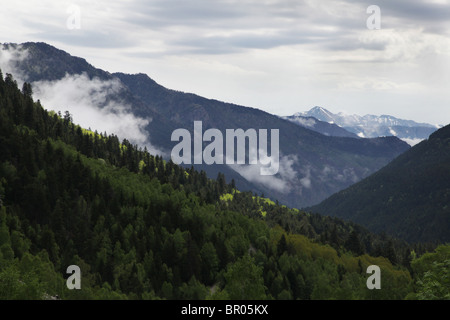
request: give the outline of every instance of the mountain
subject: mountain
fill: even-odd
[[[316,299],[402,299],[414,293],[421,294],[426,290],[413,290],[411,285],[418,283],[407,268],[411,265],[424,266],[420,259],[410,259],[412,249],[423,255],[426,246],[411,247],[403,241],[374,234],[355,224],[291,209],[247,192],[239,192],[222,174],[214,180],[207,178],[205,173],[183,168],[139,148],[124,139],[121,143],[117,136],[93,132],[74,123],[68,113],[61,117],[33,100],[29,84],[25,83],[20,91],[12,74],[3,75],[0,70],[0,241],[0,300],[74,299],[81,300],[155,299],[180,300],[223,299],[227,300]],[[367,268],[374,264],[382,267],[383,290],[366,290]],[[437,259],[426,256],[426,263],[439,262],[442,250],[438,248]],[[75,266],[81,272],[80,279],[67,270]],[[71,290],[69,284],[81,283],[81,290]],[[165,311],[180,314],[180,309]]]
[[[306,112],[300,112],[288,117],[290,120],[301,119],[305,117],[313,117],[321,121],[336,125],[360,137],[365,137],[369,138],[387,136],[395,136],[413,145],[429,137],[429,135],[442,126],[423,123],[419,123],[409,120],[403,120],[387,115],[375,116],[377,115],[367,115],[363,116],[355,115],[347,115],[342,112],[335,114],[321,107],[317,106]]]
[[[79,109],[70,105],[72,101],[67,101],[67,108],[75,119],[81,118],[93,108],[96,113],[104,114],[97,123],[114,118],[113,126],[119,127],[128,121],[132,123],[123,129],[123,134],[131,134],[137,128],[141,128],[140,135],[146,134],[153,148],[163,151],[164,158],[169,160],[171,149],[177,144],[170,139],[175,129],[184,128],[193,133],[194,121],[202,121],[203,129],[215,128],[225,133],[227,129],[279,129],[279,172],[272,176],[260,176],[258,166],[224,165],[193,165],[197,170],[206,172],[209,177],[216,178],[220,172],[233,179],[240,190],[249,190],[292,207],[300,208],[316,204],[333,194],[368,176],[388,163],[398,155],[409,149],[408,145],[395,137],[389,137],[366,139],[326,136],[255,108],[241,106],[165,88],[145,74],[108,73],[92,66],[83,59],[72,56],[45,43],[26,43],[21,45],[3,45],[3,50],[14,50],[25,53],[23,59],[13,60],[13,69],[17,71],[23,80],[31,82],[35,98],[46,97],[44,88],[51,92],[51,104],[60,104],[53,97],[60,93],[53,88],[60,88],[75,100],[80,100]],[[86,111],[85,100],[94,106]],[[80,94],[84,99],[77,99]],[[136,125],[129,119],[136,120]],[[144,119],[148,123],[143,126]]]
[[[354,185],[330,197],[311,209],[312,211],[347,219],[363,225],[376,232],[384,232],[412,242],[423,241],[450,242],[450,124],[436,131],[426,140],[413,147],[374,174]]]
[[[333,123],[318,120],[317,118],[310,116],[301,116],[297,114],[296,115],[280,117],[290,121],[304,127],[315,131],[327,136],[345,137],[358,138],[358,135],[347,130]]]
[[[142,74],[132,75],[117,73],[115,75],[133,92],[134,96],[145,102],[152,110],[161,114],[185,128],[192,128],[193,121],[202,120],[205,128],[217,128],[223,132],[229,128],[241,128],[245,130],[252,128],[280,129],[280,151],[282,155],[280,162],[280,174],[274,178],[249,176],[244,170],[238,172],[254,185],[267,196],[293,207],[301,207],[311,203],[316,203],[332,190],[341,189],[343,185],[349,185],[357,181],[371,172],[380,168],[380,164],[389,162],[394,157],[408,149],[408,145],[397,139],[388,138],[366,139],[357,139],[328,137],[298,126],[290,122],[260,110],[204,98],[196,95],[170,90],[160,86],[146,75]],[[240,185],[237,179],[235,184]],[[217,170],[223,170],[220,166]]]
[[[44,43],[27,42],[22,44],[2,44],[0,52],[5,51],[22,57],[15,59],[10,59],[9,63],[1,66],[4,72],[10,71],[22,81],[26,81],[32,84],[35,96],[46,96],[46,94],[38,92],[40,88],[64,84],[57,87],[64,90],[75,98],[82,96],[80,104],[90,103],[93,108],[106,109],[115,104],[131,108],[139,117],[139,110],[145,110],[145,116],[153,121],[146,128],[147,133],[163,147],[169,148],[170,144],[167,138],[175,128],[173,124],[159,114],[149,109],[138,99],[133,96],[126,86],[120,84],[113,86],[117,80],[112,74],[94,67],[82,58],[72,56],[64,51]],[[72,110],[73,107],[67,106],[67,110],[77,115],[77,110]],[[83,75],[87,78],[80,77],[77,83],[75,75]],[[121,110],[114,110],[110,113],[121,113]],[[91,99],[85,98],[91,94]]]

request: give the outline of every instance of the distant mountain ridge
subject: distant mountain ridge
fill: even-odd
[[[280,118],[282,118],[304,127],[318,132],[327,136],[348,137],[354,138],[358,138],[358,135],[347,130],[335,124],[324,121],[318,120],[317,118],[310,116],[301,116],[296,114],[292,116],[285,116]]]
[[[366,176],[371,170],[366,167],[373,165],[371,157],[388,156],[385,152],[395,146],[394,153],[399,154],[409,148],[398,139],[388,140],[391,138],[360,139],[341,137],[325,136],[309,129],[302,128],[290,122],[255,108],[246,107],[205,98],[192,94],[174,91],[162,87],[146,75],[142,74],[132,75],[120,73],[114,73],[133,92],[134,96],[148,103],[148,107],[184,127],[191,128],[194,120],[202,120],[205,128],[217,128],[222,131],[228,128],[263,128],[280,130],[280,151],[286,158],[285,162],[293,165],[282,173],[286,182],[286,188],[291,189],[288,193],[271,190],[266,186],[257,183],[257,188],[270,197],[288,205],[300,207],[320,199],[326,190],[339,189],[338,184],[349,185],[359,180],[359,176]],[[211,166],[206,166],[203,170],[212,170]],[[291,172],[295,175],[288,177]],[[348,155],[343,156],[342,151]]]
[[[369,114],[364,116],[356,115],[348,115],[341,112],[336,114],[322,107],[317,106],[305,112],[299,112],[286,118],[292,121],[299,123],[306,117],[313,117],[318,120],[331,124],[336,125],[362,138],[369,138],[385,136],[395,136],[411,144],[414,144],[428,138],[428,136],[442,126],[425,123],[418,123],[414,121],[401,119],[388,115],[382,115],[378,116]]]
[[[45,43],[26,43],[21,45],[10,44],[7,46],[27,51],[27,58],[15,62],[15,68],[33,85],[39,85],[39,81],[59,81],[63,77],[69,77],[83,73],[87,75],[86,82],[98,79],[102,81],[120,81],[121,87],[119,91],[105,93],[106,100],[129,106],[129,110],[135,115],[152,121],[146,126],[152,144],[170,153],[171,148],[177,143],[171,142],[171,133],[178,128],[185,128],[192,131],[193,121],[203,121],[203,129],[216,128],[223,132],[227,129],[280,129],[280,172],[275,176],[262,176],[255,174],[252,166],[202,165],[193,165],[198,170],[203,170],[212,178],[216,178],[219,172],[224,173],[228,181],[235,179],[236,185],[241,191],[249,190],[290,206],[299,208],[314,205],[336,192],[345,188],[378,170],[400,154],[409,149],[407,144],[394,137],[367,139],[327,136],[297,125],[291,122],[255,108],[241,106],[206,98],[193,94],[168,89],[160,85],[145,74],[110,73],[96,68],[83,59],[72,56]],[[76,115],[77,110],[72,109],[68,106],[69,111]]]

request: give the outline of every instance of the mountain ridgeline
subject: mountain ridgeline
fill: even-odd
[[[296,114],[296,115],[282,117],[282,118],[290,121],[301,126],[305,127],[320,133],[327,136],[348,137],[354,138],[358,138],[358,135],[347,130],[333,123],[318,120],[314,117],[308,116],[301,116]]]
[[[350,220],[365,226],[375,232],[385,232],[412,242],[434,241],[442,243],[450,242],[450,124],[431,134],[430,138],[420,143],[401,155],[385,167],[362,181],[330,197],[318,205],[311,208],[313,211]]]
[[[436,252],[417,257],[434,248],[421,245],[411,246],[400,240],[374,234],[352,223],[288,208],[248,192],[241,192],[221,174],[214,180],[208,179],[205,173],[183,168],[151,154],[126,140],[120,142],[116,136],[86,130],[73,123],[70,113],[58,114],[48,111],[32,99],[32,87],[26,82],[20,91],[11,74],[4,76],[0,73],[0,257],[0,299],[50,299],[57,296],[62,299],[386,299],[420,298],[431,293],[425,286],[433,282],[433,295],[440,292],[433,278],[428,282],[420,282],[410,274],[421,276],[434,261],[440,261],[448,255],[447,247],[438,247]],[[383,269],[382,290],[371,291],[366,288],[367,267],[374,264]],[[69,290],[65,284],[66,270],[69,265],[78,265],[82,272],[82,290]],[[442,269],[437,265],[435,273],[440,274]]]
[[[429,135],[442,126],[425,123],[418,123],[414,121],[401,119],[388,115],[367,115],[363,116],[355,115],[349,115],[342,113],[335,114],[321,107],[317,106],[306,112],[300,112],[286,118],[302,125],[305,117],[312,117],[323,122],[337,126],[341,129],[354,134],[360,137],[368,137],[395,136],[411,143],[415,143],[422,140],[427,139]],[[319,125],[316,131],[323,130]]]
[[[14,68],[19,71],[24,80],[32,84],[39,81],[57,81],[66,75],[74,75],[85,73],[90,80],[99,79],[103,81],[120,81],[121,91],[108,94],[108,101],[114,101],[129,106],[134,115],[151,121],[146,127],[151,144],[169,154],[176,143],[171,141],[171,133],[178,128],[185,128],[192,132],[194,121],[202,121],[203,129],[215,128],[223,132],[227,129],[268,129],[278,129],[280,133],[280,171],[274,177],[261,177],[253,175],[250,169],[218,164],[209,165],[203,164],[193,165],[197,171],[205,171],[209,178],[216,178],[220,172],[230,179],[234,179],[237,187],[242,190],[255,192],[292,207],[300,208],[316,204],[338,191],[345,188],[375,172],[400,154],[409,149],[409,145],[394,137],[366,139],[326,136],[266,112],[256,109],[204,98],[197,95],[168,89],[163,87],[144,74],[109,73],[93,67],[83,59],[74,57],[45,43],[25,43],[20,45],[4,45],[3,48],[27,51],[26,58],[15,61]],[[69,110],[76,118],[77,110]]]
[[[259,183],[257,178],[237,174],[225,166],[216,165],[210,166],[198,166],[199,169],[213,172],[216,176],[218,171],[223,171],[226,175],[234,178],[241,189],[250,190],[241,184],[244,176],[250,185],[252,191],[260,192],[289,206],[299,208],[318,202],[325,197],[369,175],[409,148],[407,144],[394,137],[369,139],[359,139],[325,136],[314,131],[299,126],[261,110],[222,102],[164,88],[144,74],[130,75],[115,72],[114,76],[118,77],[129,89],[135,97],[142,101],[153,111],[159,113],[180,127],[191,129],[195,120],[202,121],[204,129],[216,128],[223,132],[227,129],[278,129],[280,134],[281,173],[276,177],[281,179],[286,186],[281,190],[274,189],[272,181]]]

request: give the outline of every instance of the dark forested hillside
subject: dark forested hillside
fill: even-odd
[[[16,50],[19,48],[27,52],[31,59],[26,59],[15,61],[12,67],[20,69],[27,82],[31,83],[36,81],[45,80],[51,81],[61,79],[67,74],[80,74],[84,72],[92,78],[97,77],[103,80],[109,79],[110,75],[106,72],[91,65],[85,59],[78,57],[74,57],[64,51],[42,42],[36,43],[32,42],[28,42],[19,45],[11,43],[2,44],[5,50]]]
[[[415,259],[430,248],[423,246],[410,247],[406,243],[384,236],[375,235],[360,227],[337,219],[308,214],[235,189],[234,182],[219,174],[216,180],[208,179],[204,172],[186,170],[114,136],[85,130],[72,122],[70,113],[60,114],[49,112],[32,99],[32,87],[26,82],[20,91],[11,74],[4,76],[0,74],[0,299],[160,299],[396,299],[423,297],[431,291],[411,277],[411,267],[416,266],[420,272],[431,261],[446,258],[444,249],[424,261]],[[380,266],[383,273],[382,282],[383,290],[369,291],[366,286],[366,267],[374,264]],[[70,290],[65,286],[66,270],[69,265],[78,265],[82,272],[82,290]],[[436,268],[438,276],[442,269]]]
[[[450,242],[450,124],[432,134],[429,139],[417,145],[407,152],[403,154],[381,170],[364,180],[334,195],[317,206],[313,207],[314,211],[347,219],[366,226],[373,231],[379,232],[383,231],[392,235],[413,242],[422,241]]]
[[[302,126],[320,133],[327,136],[348,137],[354,138],[358,138],[357,134],[356,134],[345,129],[332,122],[330,123],[325,121],[321,121],[313,117],[306,116],[302,116],[295,114],[296,115],[282,117],[282,118],[290,121],[298,125]]]

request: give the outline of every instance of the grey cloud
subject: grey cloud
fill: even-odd
[[[249,49],[265,49],[288,45],[292,45],[321,42],[328,38],[339,36],[337,31],[317,28],[317,21],[322,25],[332,24],[337,25],[335,20],[342,20],[345,24],[349,21],[327,15],[323,16],[323,11],[311,8],[306,1],[271,1],[265,3],[261,1],[204,1],[200,0],[190,1],[173,0],[169,1],[135,2],[123,17],[122,22],[136,26],[136,30],[143,32],[164,32],[164,43],[176,48],[166,48],[169,53],[177,52],[210,54],[219,53],[234,53]],[[339,26],[339,33],[343,32]]]
[[[229,5],[227,1],[207,1],[197,0],[191,1],[175,0],[137,1],[121,9],[126,13],[119,18],[120,21],[131,25],[140,30],[150,29],[156,31],[175,27],[192,28],[200,28],[209,29],[213,27],[218,27],[222,28],[226,25],[233,25],[233,22],[246,16],[245,12],[240,11],[237,7]]]
[[[191,54],[229,54],[244,51],[248,49],[266,49],[289,45],[315,44],[320,49],[327,51],[341,50],[350,51],[362,48],[377,51],[386,50],[385,43],[362,43],[358,41],[358,34],[366,29],[367,8],[370,4],[354,0],[323,1],[273,0],[268,1],[254,0],[239,1],[233,0],[152,0],[132,0],[125,2],[114,2],[80,5],[82,9],[82,30],[66,30],[65,25],[66,14],[64,5],[57,7],[62,18],[48,22],[28,17],[22,20],[22,24],[32,30],[40,30],[32,35],[41,39],[94,48],[123,48],[138,47],[147,40],[157,40],[164,44],[156,55]],[[383,28],[401,28],[422,27],[424,32],[439,34],[448,34],[448,18],[450,14],[450,6],[418,0],[379,0],[376,4],[381,6]],[[88,21],[87,27],[83,21]]]
[[[419,27],[428,28],[431,26],[435,26],[444,24],[448,24],[450,15],[450,4],[437,3],[421,0],[380,0],[373,4],[380,6],[382,19],[386,28],[403,28]],[[357,5],[361,4],[361,1],[357,0],[343,0],[349,3]]]
[[[56,41],[63,43],[84,47],[99,48],[126,48],[136,44],[133,39],[117,32],[102,32],[80,29],[82,30],[53,31],[36,33],[35,36],[48,41]]]
[[[247,29],[254,28],[256,24],[261,27],[265,27],[279,18],[296,18],[307,15],[306,11],[301,9],[306,7],[304,1],[272,1],[264,3],[263,1],[241,1],[219,0],[215,1],[205,0],[193,0],[189,1],[179,0],[158,0],[156,1],[135,1],[131,7],[133,10],[133,22],[145,26],[152,26],[157,25],[166,27],[169,26],[205,26],[209,28],[220,27]]]
[[[431,3],[427,1],[419,0],[398,0],[394,1],[382,0],[377,2],[382,10],[383,14],[385,14],[408,19],[414,22],[420,23],[425,21],[429,22],[430,21],[434,22],[441,21],[448,22],[448,18],[450,17],[450,5],[438,3]]]
[[[373,41],[368,42],[364,42],[359,39],[355,36],[344,39],[339,39],[328,41],[324,43],[323,47],[329,50],[334,51],[351,51],[361,49],[376,51],[382,51],[386,49],[389,41],[378,39],[379,40],[374,39]]]
[[[69,30],[63,23],[59,26],[42,24],[31,21],[24,21],[23,24],[33,30],[40,30],[37,32],[33,33],[33,36],[43,40],[52,42],[56,41],[62,43],[84,47],[101,48],[125,48],[136,44],[133,38],[127,35],[124,31],[108,28],[102,28],[94,29],[82,26],[80,29]]]
[[[367,4],[360,1],[346,0],[321,2],[311,1],[277,0],[270,1],[250,0],[245,1],[223,0],[214,1],[204,0],[157,0],[151,1],[135,0],[125,3],[113,3],[110,14],[114,20],[107,23],[95,23],[96,29],[67,30],[61,29],[55,30],[54,26],[49,26],[36,34],[43,39],[89,47],[117,48],[136,47],[148,40],[156,40],[161,42],[162,46],[153,52],[153,56],[188,54],[230,54],[242,52],[249,49],[268,49],[284,46],[311,44],[324,51],[349,51],[361,49],[381,51],[386,49],[386,42],[360,42],[357,35],[366,30]],[[428,4],[423,1],[390,1],[382,0],[377,3],[382,8],[382,21],[386,28],[396,28],[416,26],[423,26],[424,32],[437,33],[446,32],[447,17],[450,16],[450,6]],[[32,22],[28,22],[29,27],[38,29]]]
[[[194,48],[191,52],[204,53],[230,53],[239,52],[248,49],[267,49],[287,45],[292,45],[308,43],[312,43],[316,41],[316,39],[308,38],[294,33],[288,34],[282,34],[279,33],[275,34],[257,35],[251,34],[232,36],[207,36],[195,39],[181,39],[174,41],[174,44]]]

